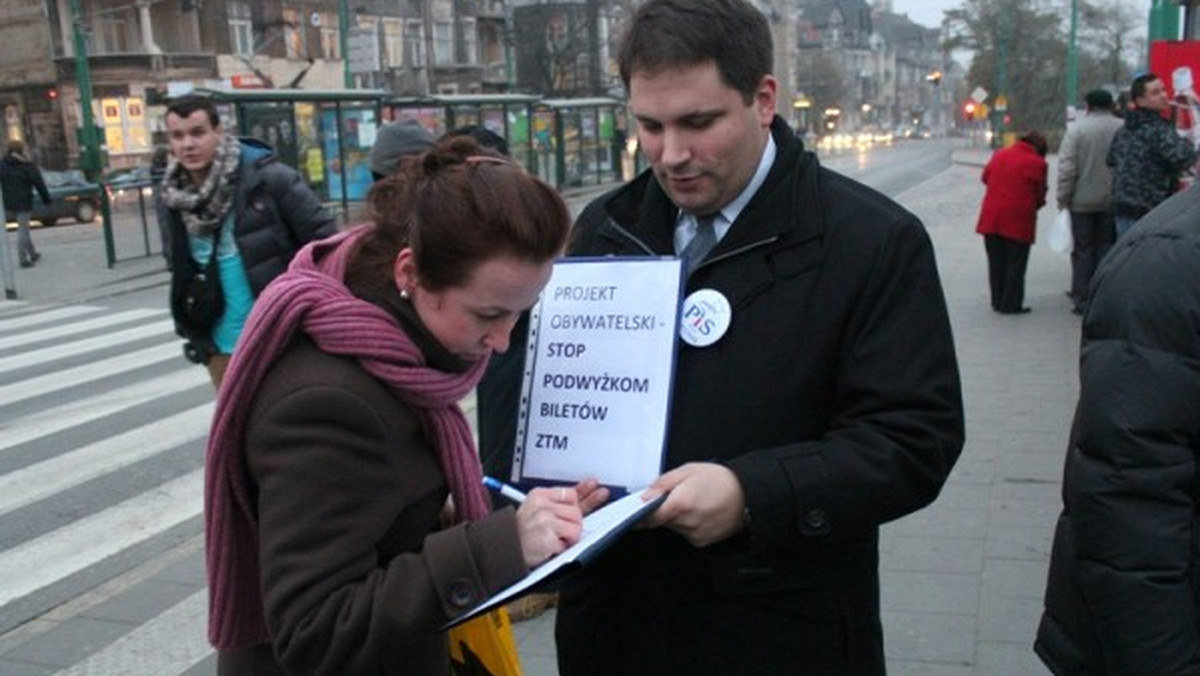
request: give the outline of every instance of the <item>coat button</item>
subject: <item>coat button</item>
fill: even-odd
[[[449,589],[449,600],[452,605],[459,608],[465,608],[472,604],[473,598],[470,585],[466,580],[459,579],[451,583]]]
[[[815,530],[820,530],[826,527],[828,520],[828,515],[826,511],[820,508],[813,508],[808,511],[805,518],[806,524],[811,528]]]

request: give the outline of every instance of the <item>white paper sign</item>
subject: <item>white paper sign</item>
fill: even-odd
[[[641,258],[567,259],[558,263],[531,317],[512,478],[516,482],[572,482],[592,476],[611,487],[625,488],[649,485],[661,471],[677,342],[679,304],[683,281],[682,265],[678,258]]]

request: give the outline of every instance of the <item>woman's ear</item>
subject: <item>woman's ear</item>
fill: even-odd
[[[400,291],[402,297],[409,298],[418,284],[418,277],[413,253],[411,247],[405,247],[396,256],[393,266],[393,274],[396,286]]]

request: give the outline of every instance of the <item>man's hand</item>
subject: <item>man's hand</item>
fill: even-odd
[[[649,516],[644,525],[650,527],[666,527],[684,536],[693,546],[702,547],[721,541],[739,532],[744,526],[745,497],[740,482],[728,467],[713,463],[688,463],[660,476],[646,492],[645,499],[650,500],[665,492],[670,492],[663,504]]]
[[[609,490],[592,477],[579,482],[574,487],[582,514],[585,516],[609,501],[610,495]]]

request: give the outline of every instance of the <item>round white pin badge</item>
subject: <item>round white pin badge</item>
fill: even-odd
[[[680,328],[680,336],[684,342],[695,347],[707,347],[718,341],[726,332],[731,322],[732,313],[730,303],[723,294],[714,289],[700,289],[689,295],[683,304]]]

